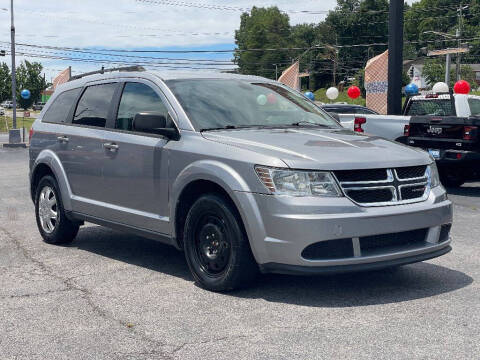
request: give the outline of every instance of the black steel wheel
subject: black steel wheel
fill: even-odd
[[[186,259],[191,272],[197,282],[204,288],[214,291],[225,291],[245,286],[254,279],[258,271],[258,267],[253,257],[248,240],[244,230],[243,225],[236,209],[228,199],[216,194],[209,194],[200,197],[192,206],[187,216],[184,234],[184,243]]]

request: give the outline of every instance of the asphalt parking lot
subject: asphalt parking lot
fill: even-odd
[[[197,287],[190,276],[182,253],[162,244],[92,225],[82,228],[76,240],[67,247],[44,245],[37,230],[28,189],[28,152],[24,149],[0,150],[0,359],[316,359],[480,359],[480,183],[472,184],[450,191],[455,210],[453,251],[443,257],[393,270],[322,277],[262,276],[253,288],[226,294],[211,293]]]

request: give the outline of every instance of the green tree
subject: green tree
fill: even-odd
[[[439,58],[434,59],[427,59],[424,64],[423,74],[429,86],[433,86],[437,82],[441,82],[445,81],[445,62]],[[461,65],[460,75],[461,79],[468,81],[471,85],[475,85],[475,74],[472,68],[468,65]],[[454,84],[456,76],[454,66],[452,66],[450,70],[450,84]]]
[[[22,108],[26,109],[30,107],[34,102],[40,100],[41,92],[46,89],[48,85],[42,75],[43,66],[37,62],[30,62],[26,60],[17,67],[17,100]],[[24,89],[28,89],[31,93],[31,97],[28,99],[24,99],[20,96],[20,92]]]
[[[235,40],[238,49],[234,55],[234,61],[238,64],[240,73],[258,75],[273,78],[275,77],[275,64],[279,66],[288,62],[288,51],[244,51],[250,49],[288,48],[290,44],[290,39],[291,29],[288,15],[281,12],[277,7],[261,8],[253,7],[250,13],[242,13],[241,18],[240,29],[236,31]]]
[[[360,46],[353,46],[356,45],[370,43],[386,43],[388,39],[388,13],[389,5],[387,0],[338,0],[336,9],[331,11],[325,19],[325,23],[330,26],[336,42],[331,45],[339,44],[339,48],[337,69],[340,76],[344,78],[351,76],[364,67],[368,59],[381,53],[387,49],[387,45],[374,45],[370,47]]]
[[[3,100],[11,99],[11,73],[9,67],[6,63],[1,63],[0,66],[0,101],[5,101]]]

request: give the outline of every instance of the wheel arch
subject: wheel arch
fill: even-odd
[[[242,222],[242,226],[250,240],[247,220],[241,205],[236,196],[236,191],[249,192],[250,189],[245,181],[239,173],[229,166],[216,161],[201,161],[187,167],[178,177],[172,188],[170,199],[171,206],[170,211],[170,219],[172,219],[172,235],[178,248],[183,248],[183,229],[188,211],[195,201],[202,195],[208,193],[217,193],[221,195],[234,206]]]
[[[39,155],[35,161],[34,166],[33,164],[30,180],[30,189],[32,200],[34,201],[36,191],[36,187],[43,176],[52,175],[56,180],[61,194],[63,207],[68,211],[72,210],[71,203],[71,190],[66,175],[65,171],[57,155],[52,150],[44,150]]]

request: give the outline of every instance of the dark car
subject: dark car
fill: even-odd
[[[33,109],[33,110],[37,111],[41,111],[45,105],[45,103],[43,102],[39,102],[35,104],[34,103],[32,107]]]
[[[343,114],[367,114],[378,115],[378,113],[366,107],[358,105],[346,104],[326,104],[321,106],[323,110],[324,110],[330,113]]]

